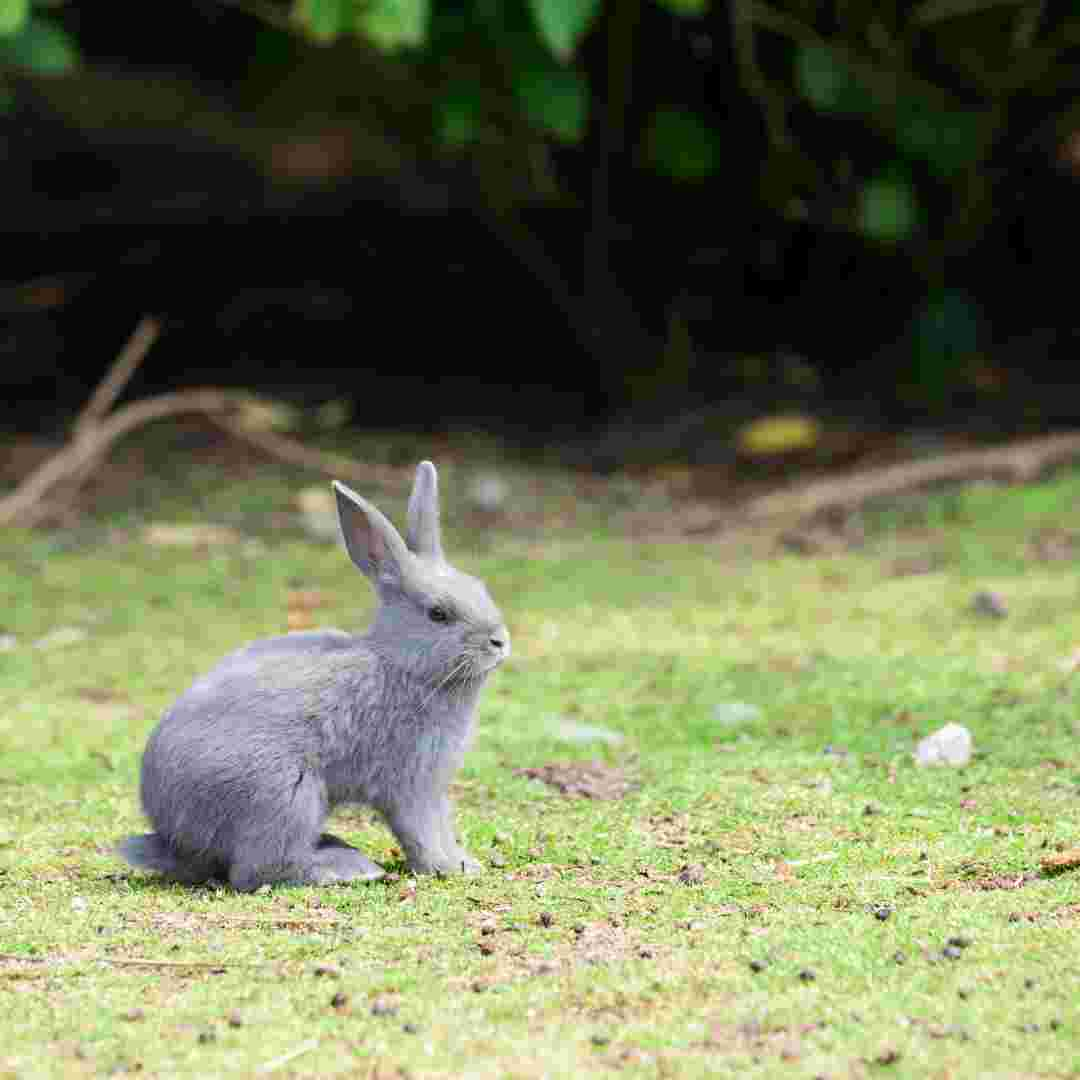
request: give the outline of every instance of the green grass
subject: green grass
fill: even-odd
[[[1058,849],[1080,847],[1079,679],[1061,665],[1080,648],[1080,587],[1076,560],[1038,561],[1028,543],[1041,528],[1080,529],[1080,474],[1034,488],[977,488],[870,515],[867,547],[830,559],[753,558],[736,543],[629,543],[604,530],[539,529],[473,537],[459,526],[450,549],[459,565],[484,575],[511,623],[516,655],[491,681],[481,706],[478,737],[455,786],[461,827],[471,850],[492,868],[470,880],[395,880],[359,887],[277,889],[261,896],[171,886],[121,865],[110,846],[142,825],[137,803],[138,753],[158,714],[190,680],[242,641],[284,630],[288,590],[299,585],[324,591],[318,624],[360,627],[371,604],[366,585],[340,552],[283,533],[197,553],[144,546],[129,513],[78,534],[0,533],[0,632],[15,637],[0,666],[0,1077],[252,1075],[280,1061],[273,1075],[570,1077],[619,1071],[625,1076],[1068,1076],[1080,1074],[1080,870],[1047,876],[1039,864]],[[227,500],[200,473],[167,504],[171,519],[266,513],[291,497],[291,477],[258,470]],[[631,794],[611,802],[567,798],[514,770],[572,759],[601,760],[635,781]],[[909,754],[917,738],[952,720],[972,729],[977,753],[969,768],[917,770]],[[401,873],[392,836],[362,807],[337,815],[334,829]],[[621,732],[622,744],[560,742],[559,723],[569,721]],[[973,593],[990,588],[1006,598],[1009,617],[991,621],[969,611]],[[895,577],[897,560],[932,551],[934,572]],[[86,631],[82,642],[36,649],[35,640],[65,626]],[[953,936],[971,939],[955,960],[940,955]]]

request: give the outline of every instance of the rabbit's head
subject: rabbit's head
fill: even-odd
[[[437,475],[434,465],[426,461],[419,465],[409,501],[405,541],[379,510],[339,482],[334,482],[341,528],[348,553],[354,564],[372,581],[381,602],[367,637],[369,645],[387,662],[424,681],[448,685],[479,682],[510,654],[510,638],[502,617],[482,582],[453,568],[445,561],[441,547]]]

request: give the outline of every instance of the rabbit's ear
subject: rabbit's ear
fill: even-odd
[[[398,532],[379,510],[341,483],[334,481],[333,486],[337,501],[339,520],[346,548],[353,563],[371,580],[388,577],[401,580],[409,554]]]
[[[406,538],[408,548],[418,556],[438,560],[443,560],[440,535],[439,508],[437,473],[434,465],[428,461],[422,461],[417,469],[414,485],[408,504]]]

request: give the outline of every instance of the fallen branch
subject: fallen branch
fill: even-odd
[[[93,962],[104,963],[115,966],[204,969],[214,971],[235,968],[251,969],[256,968],[268,968],[273,965],[263,964],[228,962],[192,961],[146,958],[119,958],[102,956],[88,958]]]
[[[880,469],[857,471],[757,497],[745,504],[742,511],[752,519],[794,515],[803,520],[830,509],[850,509],[872,500],[953,481],[966,481],[986,478],[1016,483],[1032,481],[1051,467],[1080,456],[1080,433],[1063,433],[1004,446],[963,452],[932,459],[900,463]]]
[[[52,962],[75,963],[104,963],[114,966],[123,966],[220,970],[228,968],[257,968],[268,967],[272,965],[228,962],[191,961],[145,958],[122,958],[106,956],[76,956],[72,957],[30,956],[0,953],[0,962],[19,962],[41,964]]]
[[[114,443],[138,428],[161,419],[186,414],[200,414],[234,437],[247,442],[278,461],[360,485],[374,484],[389,490],[406,490],[409,479],[403,470],[387,465],[365,465],[343,456],[316,451],[253,421],[258,412],[251,394],[214,388],[167,393],[135,401],[111,412],[113,406],[161,332],[157,319],[144,317],[74,423],[72,440],[26,476],[14,491],[0,499],[0,525],[34,526],[51,517],[64,515],[64,502],[55,494],[61,487],[68,502],[106,458]]]
[[[0,500],[0,525],[17,524],[33,526],[46,516],[41,500],[57,485],[89,471],[88,466],[102,458],[115,441],[136,428],[155,420],[184,413],[208,413],[225,411],[232,405],[233,397],[228,392],[217,390],[196,390],[162,395],[129,404],[110,415],[106,420],[85,431],[81,438],[71,442],[29,474],[13,493]]]
[[[357,484],[375,484],[389,490],[407,490],[408,475],[398,467],[376,464],[361,464],[350,458],[313,449],[297,441],[270,430],[245,425],[242,418],[236,419],[224,413],[207,413],[207,419],[239,440],[245,441],[275,459],[300,468],[322,473],[337,479],[351,480]]]
[[[77,418],[72,429],[73,437],[78,440],[91,432],[110,410],[159,336],[161,327],[157,319],[145,315],[137,325],[131,336]]]

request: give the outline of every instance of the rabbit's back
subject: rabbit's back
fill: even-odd
[[[293,806],[299,793],[313,802],[312,813],[327,812],[326,770],[348,750],[353,718],[374,695],[378,666],[361,639],[338,631],[322,631],[261,640],[234,652],[196,682],[166,712],[149,739],[143,759],[141,789],[143,807],[159,833],[179,850],[228,858],[249,829],[263,832],[274,827],[276,817]]]

